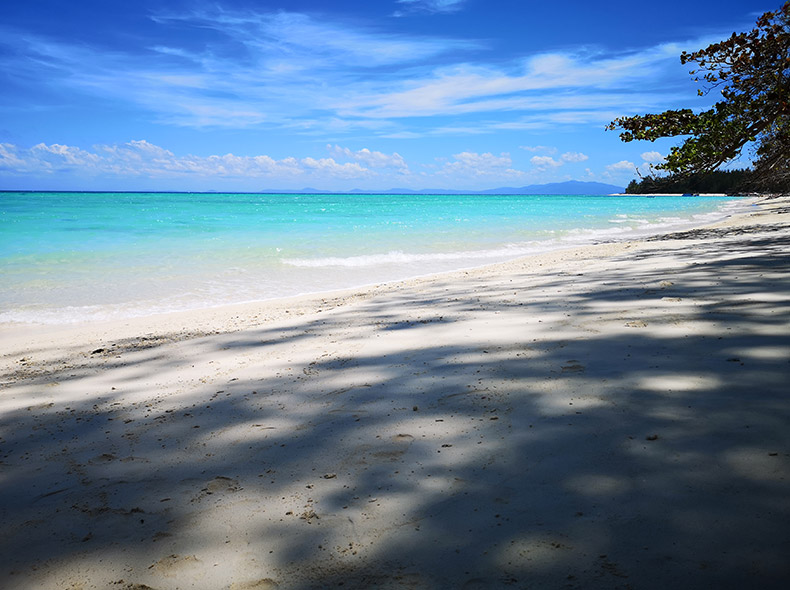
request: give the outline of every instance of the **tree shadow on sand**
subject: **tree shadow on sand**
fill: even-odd
[[[680,240],[630,256],[652,259],[660,270],[638,270],[631,262],[549,277],[525,269],[508,284],[453,287],[439,278],[420,296],[393,294],[287,324],[180,342],[176,355],[165,346],[105,351],[106,362],[78,368],[42,367],[2,393],[44,400],[0,415],[0,505],[4,534],[0,546],[0,582],[7,588],[51,587],[182,588],[667,588],[784,588],[790,579],[790,398],[790,280],[784,235],[762,241],[730,235],[725,256],[711,242],[691,250]],[[216,358],[217,370],[181,385],[171,375]],[[67,381],[75,393],[69,402],[48,403],[47,388]],[[683,265],[663,264],[669,253]],[[161,375],[162,389],[146,390]]]

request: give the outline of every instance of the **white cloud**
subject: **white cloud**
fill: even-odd
[[[27,170],[27,165],[25,161],[17,155],[16,145],[8,143],[0,143],[0,170],[5,170],[23,172]]]
[[[509,154],[505,153],[500,154],[500,156],[496,156],[491,153],[486,153],[480,154],[472,152],[461,152],[463,153],[454,154],[454,158],[458,161],[470,166],[498,167],[506,167],[512,165],[512,161]]]
[[[498,156],[491,153],[462,152],[453,155],[454,161],[445,163],[439,174],[474,178],[493,177],[501,179],[516,178],[523,176],[524,172],[512,168],[512,159],[508,153],[502,153]]]
[[[541,171],[545,171],[554,168],[558,168],[569,162],[574,163],[582,162],[589,159],[588,155],[578,152],[566,152],[562,154],[558,160],[550,156],[534,156],[529,160],[533,165]],[[551,153],[558,151],[554,149]],[[534,152],[538,150],[530,150]]]
[[[636,171],[636,165],[632,162],[625,160],[623,160],[606,166],[606,170],[611,173],[619,173],[628,172],[632,173]]]
[[[530,159],[530,161],[537,169],[546,170],[551,168],[555,168],[559,167],[563,165],[563,161],[558,161],[550,156],[535,156]]]
[[[309,157],[301,160],[302,168],[319,172],[327,176],[335,178],[362,178],[369,175],[369,170],[365,168],[357,162],[340,164],[331,158],[322,158],[317,160]]]
[[[641,158],[648,163],[654,164],[663,162],[665,158],[662,154],[656,151],[649,151],[641,154]]]
[[[244,156],[232,154],[200,156],[180,155],[144,140],[136,140],[117,145],[95,145],[89,150],[58,144],[40,144],[27,149],[8,143],[0,144],[0,173],[7,178],[18,176],[41,179],[56,173],[61,175],[59,182],[75,176],[125,184],[131,180],[154,181],[159,184],[174,180],[183,186],[209,181],[250,184],[262,179],[281,186],[289,185],[300,187],[312,185],[342,190],[359,182],[364,186],[380,186],[385,183],[406,181],[409,186],[418,181],[435,183],[449,187],[488,188],[499,183],[524,177],[526,172],[514,168],[510,153],[481,153],[466,151],[454,154],[448,161],[437,160],[440,164],[425,166],[422,174],[412,174],[402,156],[365,149],[355,151],[336,145],[328,146],[333,157],[288,157],[277,159],[265,154]]]
[[[154,178],[194,176],[236,178],[250,178],[267,177],[277,179],[298,178],[335,179],[368,178],[373,172],[358,162],[339,163],[333,158],[298,158],[290,157],[277,160],[267,155],[239,156],[229,153],[224,155],[196,156],[192,155],[178,156],[172,152],[143,140],[118,145],[97,145],[92,152],[69,146],[56,144],[48,145],[42,143],[26,150],[10,144],[0,144],[0,168],[16,173],[31,173],[73,172],[89,176],[104,176],[149,177]]]
[[[561,159],[566,162],[572,162],[576,163],[585,161],[589,159],[589,156],[579,152],[567,152],[561,155]]]
[[[397,186],[420,188],[427,186],[468,189],[504,186],[509,182],[530,178],[551,181],[557,180],[561,168],[569,163],[586,161],[584,154],[568,151],[559,156],[535,155],[530,158],[531,167],[528,171],[517,169],[509,153],[462,151],[445,159],[437,158],[433,165],[413,164],[423,170],[416,174],[398,152],[389,154],[367,148],[354,150],[335,144],[327,144],[328,157],[290,157],[275,158],[267,154],[237,155],[232,153],[207,155],[179,154],[145,140],[134,140],[121,144],[92,146],[88,149],[66,145],[41,143],[29,148],[23,148],[10,143],[0,143],[0,178],[22,177],[35,181],[55,177],[61,183],[70,179],[91,179],[117,186],[136,184],[140,181],[152,182],[159,186],[173,185],[199,187],[215,182],[229,186],[246,186],[245,190],[255,190],[263,185],[299,188],[306,186],[315,186],[332,190],[347,190],[352,187],[379,188]],[[632,161],[623,160],[605,167],[597,176],[622,182],[624,177],[635,173],[636,167]],[[590,178],[594,173],[588,168],[585,175]]]
[[[49,171],[56,171],[59,169],[71,167],[89,169],[97,166],[100,162],[100,158],[95,154],[77,148],[59,144],[48,145],[41,143],[31,148],[30,152],[43,168]]]
[[[344,148],[337,145],[328,145],[327,148],[334,156],[361,162],[372,168],[395,168],[404,171],[408,171],[408,166],[403,157],[396,152],[390,155],[377,151],[372,151],[367,148],[364,148],[355,152],[348,148]]]

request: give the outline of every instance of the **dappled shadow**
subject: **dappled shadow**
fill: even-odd
[[[614,264],[579,263],[564,274],[547,275],[526,267],[504,281],[458,285],[439,277],[421,292],[396,293],[277,325],[135,349],[101,351],[80,369],[45,366],[1,391],[8,401],[0,419],[1,584],[9,588],[74,588],[79,583],[121,588],[268,588],[541,588],[784,588],[790,579],[790,398],[790,280],[786,236],[756,241],[729,234],[724,253],[712,243],[643,249]],[[52,387],[69,395],[50,401]],[[25,407],[21,399],[45,400]]]
[[[651,236],[644,239],[649,242],[688,239],[719,239],[734,236],[738,236],[758,234],[764,235],[776,232],[783,232],[787,229],[781,224],[766,224],[756,225],[739,225],[731,227],[706,228],[702,228],[681,232],[676,232]],[[771,214],[778,213],[774,209]]]

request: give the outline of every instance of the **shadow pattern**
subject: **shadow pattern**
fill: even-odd
[[[453,285],[438,277],[419,295],[406,290],[284,324],[174,343],[153,340],[85,351],[86,363],[23,367],[0,391],[5,406],[0,418],[0,583],[5,588],[248,588],[668,588],[786,588],[790,578],[790,276],[786,227],[730,232],[695,231],[662,238],[665,243],[623,256],[620,264],[579,263],[568,272],[548,275],[526,268],[506,282]],[[183,370],[195,364],[201,376],[184,381]]]

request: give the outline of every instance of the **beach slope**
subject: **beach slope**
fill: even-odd
[[[196,589],[427,588],[785,588],[790,580],[790,202],[776,197],[716,226],[637,242],[601,244],[464,272],[328,295],[95,325],[54,327],[2,326],[0,404],[0,586],[9,589]]]

